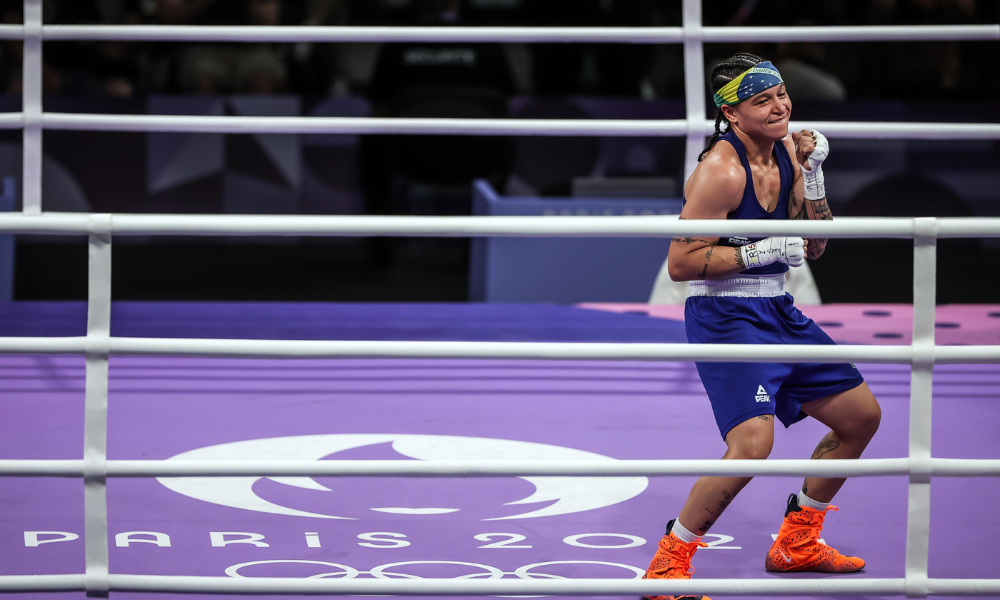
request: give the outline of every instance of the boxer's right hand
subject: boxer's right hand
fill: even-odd
[[[772,237],[742,246],[740,250],[746,269],[765,266],[778,262],[782,262],[792,267],[800,266],[805,262],[806,241],[800,237]]]

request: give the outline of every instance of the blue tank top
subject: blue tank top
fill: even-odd
[[[778,202],[774,211],[769,213],[762,207],[756,196],[750,167],[744,145],[731,129],[718,138],[730,143],[738,154],[746,174],[746,182],[743,197],[738,207],[727,215],[727,219],[788,219],[788,200],[794,178],[794,167],[783,143],[779,141],[774,144],[774,154],[779,169],[780,185]],[[770,265],[744,270],[740,274],[745,275],[772,275],[786,272],[789,268],[785,263],[777,262]],[[718,245],[725,247],[738,247],[765,238],[759,237],[748,238],[742,237],[721,237]]]

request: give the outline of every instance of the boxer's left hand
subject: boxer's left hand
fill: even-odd
[[[796,150],[796,158],[800,165],[808,171],[815,171],[818,166],[826,159],[829,154],[829,143],[826,137],[818,131],[812,130],[803,130],[800,132],[793,132],[792,135]]]

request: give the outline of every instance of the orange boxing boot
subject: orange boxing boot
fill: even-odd
[[[806,507],[799,507],[797,494],[790,494],[784,520],[776,539],[766,556],[765,563],[766,570],[772,572],[787,572],[810,571],[830,573],[850,573],[864,569],[865,561],[859,558],[846,556],[819,541],[826,512],[837,509],[834,505],[821,511]]]
[[[689,579],[694,570],[690,564],[692,556],[698,548],[708,546],[702,542],[685,543],[671,532],[675,520],[671,520],[667,526],[667,532],[659,543],[658,549],[643,579]],[[707,596],[644,596],[643,600],[711,600]]]

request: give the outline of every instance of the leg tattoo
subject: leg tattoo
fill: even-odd
[[[810,458],[815,459],[819,459],[830,452],[839,448],[840,443],[833,431],[830,431],[820,442]]]

